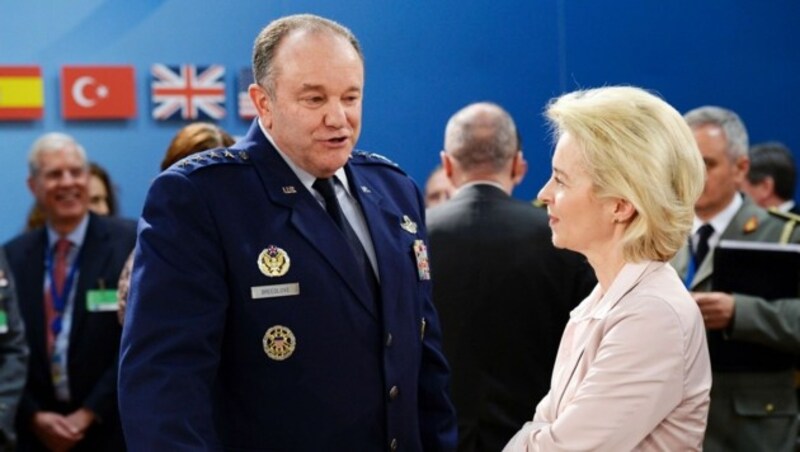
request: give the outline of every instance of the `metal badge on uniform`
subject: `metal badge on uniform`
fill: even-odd
[[[367,194],[371,193],[371,190],[366,186],[361,186],[361,188],[362,192]]]
[[[273,245],[270,245],[259,254],[257,262],[259,269],[263,274],[269,277],[279,277],[285,275],[288,271],[290,267],[290,259],[288,255],[284,250]]]
[[[262,340],[262,344],[264,351],[269,358],[278,361],[282,361],[290,357],[296,349],[296,339],[293,333],[288,327],[281,325],[274,325],[267,330]]]
[[[426,244],[421,240],[415,240],[412,246],[415,255],[419,280],[430,280],[430,270]]]
[[[411,220],[409,216],[405,215],[404,214],[402,222],[400,224],[401,228],[408,232],[412,234],[416,234],[417,232],[417,224]]]
[[[295,187],[293,186],[283,186],[282,189],[283,193],[286,194],[296,194],[297,192]]]
[[[751,233],[757,230],[758,226],[758,220],[756,216],[751,216],[745,223],[743,228],[743,232],[747,234]]]

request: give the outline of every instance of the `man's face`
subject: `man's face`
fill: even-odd
[[[695,205],[695,212],[700,219],[707,220],[713,217],[727,207],[737,192],[738,188],[744,179],[749,165],[748,157],[740,157],[732,161],[727,154],[727,140],[722,129],[715,125],[708,124],[693,128],[694,135],[706,166],[707,177],[703,192]]]
[[[28,178],[28,185],[37,202],[43,210],[48,221],[55,226],[76,224],[81,221],[88,209],[89,200],[88,193],[88,183],[89,177],[86,162],[74,147],[66,147],[53,152],[46,152],[39,155],[38,173]]]
[[[427,208],[432,207],[450,199],[455,191],[455,188],[443,169],[441,169],[434,172],[430,177],[427,182],[425,190],[425,204]]]
[[[364,76],[363,63],[357,52],[345,38],[325,32],[295,31],[285,37],[279,45],[274,62],[276,70],[274,88],[274,98],[256,93],[255,102],[263,107],[261,119],[278,147],[298,166],[317,177],[329,177],[346,163],[359,136],[360,130]]]

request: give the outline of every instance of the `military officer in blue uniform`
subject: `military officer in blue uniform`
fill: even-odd
[[[423,200],[412,180],[394,164],[377,155],[353,150],[359,134],[363,85],[363,57],[357,40],[345,27],[314,15],[285,16],[267,26],[255,40],[253,67],[256,83],[249,90],[259,116],[243,139],[230,148],[209,151],[186,158],[159,176],[150,189],[141,220],[120,362],[120,406],[127,444],[131,451],[230,450],[304,451],[453,450],[456,444],[455,416],[448,392],[449,369],[441,351],[439,323],[431,301]]]

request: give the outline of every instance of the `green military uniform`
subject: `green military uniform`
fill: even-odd
[[[704,450],[708,452],[725,451],[793,451],[798,428],[797,413],[798,409],[793,374],[796,353],[800,352],[800,298],[768,300],[756,296],[734,293],[735,307],[731,324],[725,332],[709,332],[713,379],[710,408]],[[769,213],[745,198],[743,204],[720,237],[721,240],[800,243],[800,229],[791,225],[792,220],[781,214]],[[707,292],[712,290],[713,268],[713,248],[687,286],[691,291]],[[671,261],[682,278],[686,278],[691,258],[688,242]],[[735,361],[721,362],[714,343],[725,349],[728,357],[734,357],[751,364],[738,369]]]

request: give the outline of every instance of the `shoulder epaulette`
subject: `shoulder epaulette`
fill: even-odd
[[[401,173],[406,174],[396,163],[384,156],[379,154],[358,150],[354,150],[351,155],[351,163],[358,164],[366,164],[379,165],[389,167],[401,172]]]
[[[800,215],[789,212],[783,212],[774,207],[771,207],[766,210],[772,215],[782,219],[786,222],[782,231],[779,243],[789,243],[793,231],[798,224],[800,224]]]
[[[223,149],[216,149],[204,151],[187,156],[172,165],[170,169],[186,174],[189,174],[199,169],[221,164],[248,164],[250,159],[248,151],[244,150],[233,150],[225,148]]]

